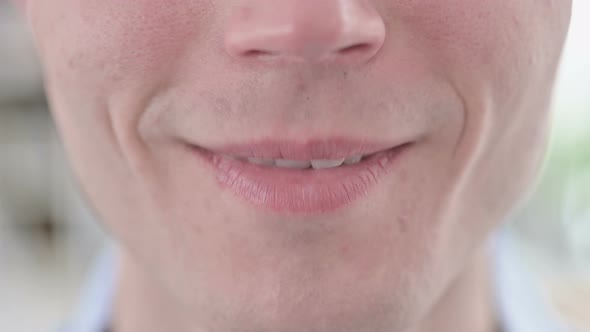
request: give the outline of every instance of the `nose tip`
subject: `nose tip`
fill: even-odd
[[[365,0],[290,0],[286,1],[268,0],[252,1],[235,12],[228,25],[225,37],[225,48],[230,55],[236,58],[254,60],[280,60],[294,62],[332,62],[359,63],[365,62],[372,58],[382,47],[385,37],[385,25],[379,13]]]

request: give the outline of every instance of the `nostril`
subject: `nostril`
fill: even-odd
[[[267,56],[272,54],[272,52],[260,50],[252,49],[254,50],[249,50],[244,52],[243,55],[245,57],[254,58],[263,56]]]
[[[255,0],[247,7],[249,11],[237,10],[230,18],[224,37],[225,50],[232,58],[255,62],[258,61],[289,64],[294,63],[335,63],[348,65],[365,63],[374,57],[382,47],[385,37],[385,24],[376,9],[363,5],[366,1],[320,0],[304,0],[286,1],[260,0],[266,5],[254,6]]]
[[[338,54],[343,55],[353,55],[359,53],[364,53],[369,52],[372,46],[368,43],[358,43],[360,44],[355,44],[350,46],[344,47],[338,50]]]

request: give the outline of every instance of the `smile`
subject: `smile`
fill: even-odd
[[[384,148],[384,145],[368,145],[340,140],[301,145],[282,142],[268,142],[250,145],[234,145],[213,150],[191,146],[193,152],[209,166],[221,188],[248,202],[257,208],[268,209],[281,214],[293,214],[314,215],[332,212],[354,203],[367,196],[395,167],[402,154],[413,144],[404,143]]]
[[[333,159],[299,160],[277,159],[267,159],[251,157],[249,158],[243,158],[225,155],[226,158],[236,159],[253,164],[261,166],[296,169],[313,169],[317,170],[322,169],[326,169],[338,167],[345,165],[353,165],[359,163],[362,159],[371,156],[369,155],[365,156],[361,155],[352,156],[347,158]]]

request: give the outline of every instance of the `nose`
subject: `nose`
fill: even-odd
[[[262,61],[277,60],[291,62],[313,62],[318,63],[333,62],[355,64],[366,62],[376,55],[381,48],[385,39],[385,25],[381,16],[368,0],[244,0],[241,6],[237,7],[230,17],[225,36],[225,49],[234,58]]]

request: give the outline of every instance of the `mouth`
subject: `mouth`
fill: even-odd
[[[285,142],[265,142],[246,145],[234,145],[211,149],[190,145],[190,150],[209,166],[222,190],[226,190],[258,209],[269,210],[279,214],[315,215],[333,212],[366,198],[395,167],[402,154],[412,146],[412,141],[392,146],[383,144],[368,144],[344,140],[323,140],[305,144]]]

